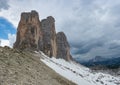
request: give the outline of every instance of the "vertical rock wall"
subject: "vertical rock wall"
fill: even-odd
[[[62,32],[58,32],[57,35],[57,41],[56,39],[57,45],[57,58],[62,58],[69,61],[70,59],[71,61],[70,48],[70,47],[66,37],[64,33]]]
[[[40,22],[38,13],[36,11],[32,11],[30,12],[25,12],[21,14],[21,18],[17,29],[17,37],[16,41],[14,45],[14,49],[15,48],[23,50],[25,49],[26,50],[38,50],[42,51],[47,55],[50,57],[62,58],[66,60],[71,60],[70,49],[69,42],[68,44],[67,39],[64,33],[62,32],[60,32],[56,34],[55,25],[55,19],[51,16],[50,16],[45,19],[44,19]]]
[[[40,28],[40,23],[38,13],[36,11],[32,11],[30,12],[25,12],[21,14],[21,18],[17,29],[17,37],[16,41],[14,45],[14,48],[17,48],[22,50],[23,49],[37,49],[38,48],[38,44],[39,36],[41,35],[40,31],[41,33]]]
[[[50,17],[46,17],[48,18],[41,21],[41,25],[43,37],[43,52],[49,56],[52,57],[52,56],[56,56],[56,36],[55,25],[55,21],[53,17],[52,16],[48,16]]]

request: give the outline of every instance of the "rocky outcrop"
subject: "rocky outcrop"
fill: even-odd
[[[57,44],[57,58],[62,58],[66,60],[71,60],[72,59],[70,53],[70,47],[66,37],[64,33],[63,32],[59,32],[58,31],[56,40]]]
[[[52,16],[48,16],[50,17],[46,17],[48,18],[41,21],[41,25],[43,37],[42,43],[43,41],[43,46],[39,46],[43,48],[39,50],[41,50],[46,54],[51,57],[54,56],[56,56],[56,36],[55,25],[55,21],[53,17]]]
[[[17,29],[17,37],[16,41],[14,45],[14,48],[17,48],[22,50],[23,49],[37,49],[38,47],[38,42],[41,34],[40,31],[40,23],[38,13],[36,11],[33,11],[29,12],[25,12],[21,14],[21,18]]]
[[[17,33],[17,37],[16,41],[14,45],[14,49],[15,48],[23,50],[38,50],[42,51],[47,55],[50,57],[62,58],[66,60],[71,60],[72,58],[70,54],[70,47],[67,41],[67,39],[64,33],[62,32],[60,32],[56,34],[55,25],[55,19],[51,16],[47,17],[47,18],[40,21],[39,18],[39,16],[37,12],[36,11],[33,11],[29,12],[25,12],[21,14],[21,18],[18,26]]]

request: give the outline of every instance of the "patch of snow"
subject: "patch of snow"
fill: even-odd
[[[81,65],[77,63],[72,61],[68,62],[62,59],[58,59],[54,58],[55,57],[50,58],[42,53],[41,51],[40,54],[41,54],[43,58],[41,58],[42,63],[43,62],[58,73],[59,74],[63,76],[69,80],[72,80],[70,81],[74,82],[79,85],[120,85],[120,77],[115,77],[111,75],[102,73],[101,72],[97,73],[97,72],[95,73],[94,71],[94,73],[88,68]]]

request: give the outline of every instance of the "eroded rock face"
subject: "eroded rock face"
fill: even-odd
[[[54,56],[56,56],[56,36],[55,25],[55,21],[53,17],[52,16],[48,16],[50,17],[46,17],[48,18],[41,21],[41,25],[43,37],[43,44],[42,49],[39,50],[43,50],[44,53],[51,57]]]
[[[56,39],[57,45],[57,58],[62,58],[69,61],[69,60],[73,59],[72,58],[70,54],[70,47],[66,37],[64,33],[62,32],[58,32],[57,35],[57,39],[56,37],[57,41]]]
[[[38,13],[36,11],[32,11],[30,12],[25,12],[21,14],[21,18],[18,26],[17,33],[17,37],[16,41],[14,45],[14,48],[20,49],[22,50],[27,49],[34,50],[38,50],[42,51],[47,55],[50,57],[62,58],[66,60],[70,60],[71,58],[70,51],[70,47],[67,41],[67,39],[64,33],[62,32],[60,32],[56,34],[55,25],[55,19],[51,16],[50,16],[45,19],[44,19],[40,22]]]
[[[38,13],[36,11],[32,11],[30,12],[25,12],[21,14],[21,18],[17,29],[17,37],[16,41],[14,45],[14,48],[23,49],[37,49],[38,47],[38,41],[40,37],[41,33],[40,32],[40,23]]]

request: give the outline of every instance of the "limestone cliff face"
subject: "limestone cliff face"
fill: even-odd
[[[64,33],[62,32],[58,32],[57,35],[57,41],[56,39],[57,45],[57,58],[62,58],[69,61],[70,59],[71,61],[70,48],[70,47],[66,37]]]
[[[39,18],[39,16],[37,12],[36,11],[33,11],[29,12],[25,12],[21,14],[21,18],[17,29],[17,37],[16,41],[14,45],[14,49],[15,48],[23,50],[25,49],[26,50],[38,50],[42,51],[47,55],[50,57],[62,58],[66,60],[71,60],[70,49],[69,42],[68,44],[67,39],[64,33],[62,32],[60,32],[56,34],[55,25],[55,19],[51,16],[47,17],[47,18],[40,21]]]
[[[43,48],[42,49],[44,53],[51,57],[54,56],[56,56],[56,50],[57,52],[56,45],[56,36],[55,25],[55,21],[53,17],[52,16],[48,16],[50,17],[46,17],[48,18],[41,21],[41,25],[43,37]]]
[[[41,34],[40,29],[40,23],[38,13],[36,11],[32,11],[30,12],[26,12],[21,14],[21,18],[17,29],[17,37],[16,41],[14,45],[14,48],[17,48],[22,50],[23,49],[37,49],[38,47],[38,41],[40,37]]]

